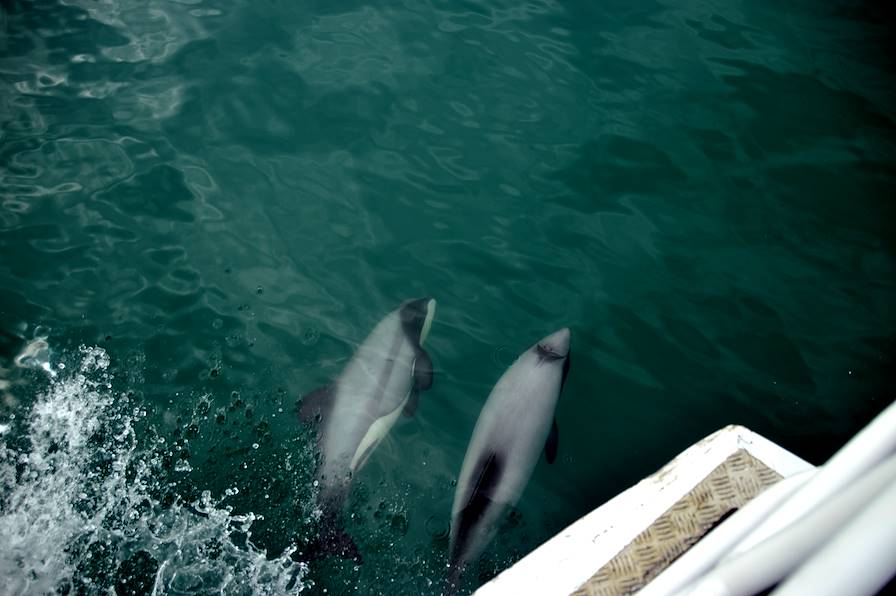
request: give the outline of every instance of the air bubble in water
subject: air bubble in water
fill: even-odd
[[[303,333],[301,341],[303,345],[310,346],[315,345],[318,341],[320,337],[320,331],[315,328],[309,328]]]

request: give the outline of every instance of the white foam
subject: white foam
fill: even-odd
[[[198,594],[294,594],[302,591],[306,565],[291,560],[291,549],[272,559],[251,544],[251,528],[255,514],[235,515],[222,502],[229,494],[216,500],[206,491],[196,503],[163,506],[155,496],[162,475],[159,440],[155,447],[139,444],[134,426],[145,413],[128,403],[127,395],[113,393],[108,356],[101,348],[80,348],[79,365],[59,370],[46,391],[35,398],[22,432],[5,423],[0,434],[0,583],[6,593],[112,592],[119,566],[142,550],[159,564],[148,578],[156,595],[188,590]],[[245,538],[234,543],[234,532]]]

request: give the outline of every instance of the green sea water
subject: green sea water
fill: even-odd
[[[430,594],[443,590],[453,489],[478,413],[496,380],[521,351],[561,325],[572,329],[572,367],[557,410],[561,454],[552,466],[542,461],[498,538],[466,578],[473,589],[575,520],[724,424],[744,424],[818,465],[891,401],[896,334],[896,87],[891,14],[857,2],[549,2],[323,2],[183,0],[4,0],[0,5],[0,580],[0,593],[289,593]],[[293,412],[299,397],[333,380],[377,321],[406,298],[435,296],[439,307],[427,345],[436,377],[413,418],[401,419],[356,479],[342,518],[364,561],[314,558],[307,550],[316,532],[313,440]]]

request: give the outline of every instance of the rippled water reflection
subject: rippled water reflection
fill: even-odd
[[[568,324],[573,330],[573,367],[558,412],[561,457],[554,466],[540,466],[505,531],[470,579],[472,588],[571,521],[654,469],[687,445],[724,424],[741,422],[819,463],[887,403],[896,331],[893,236],[896,140],[889,15],[851,4],[551,2],[286,3],[275,2],[15,0],[0,7],[0,427],[2,446],[0,523],[8,530],[0,574],[45,590],[124,576],[166,592],[210,589],[247,578],[272,591],[437,593],[443,580],[452,487],[482,401],[513,356],[550,330]],[[328,382],[379,318],[406,297],[432,294],[441,305],[429,342],[437,375],[415,418],[398,424],[356,481],[345,521],[365,555],[365,563],[311,559],[304,551],[314,534],[311,444],[291,412],[298,396]],[[15,364],[25,344],[47,337],[47,365],[60,376]],[[35,466],[50,449],[69,495],[41,502],[51,478]],[[57,526],[57,549],[38,561],[34,523]],[[80,379],[81,347],[110,360],[107,368]],[[80,419],[77,426],[58,426],[49,415]],[[293,546],[308,570],[281,554]],[[96,476],[81,472],[94,460],[105,462]]]

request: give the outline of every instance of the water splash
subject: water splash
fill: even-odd
[[[50,364],[51,352],[45,336],[36,336],[23,347],[21,351],[14,359],[14,364],[19,367],[24,368],[38,368],[43,370],[52,377],[56,375]]]
[[[156,594],[295,594],[302,591],[307,566],[291,560],[292,548],[271,560],[251,542],[251,526],[258,517],[251,513],[235,516],[227,505],[207,491],[193,504],[163,497],[161,440],[148,446],[138,441],[134,426],[146,413],[131,403],[127,395],[113,392],[108,355],[101,348],[80,348],[77,366],[56,370],[46,391],[38,396],[24,420],[13,419],[0,435],[0,584],[8,594],[110,592],[120,587]]]

